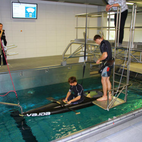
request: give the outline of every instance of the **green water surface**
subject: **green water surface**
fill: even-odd
[[[130,81],[133,85],[129,88],[127,100],[127,103],[121,105],[111,109],[108,111],[102,109],[95,105],[81,109],[77,110],[81,114],[77,115],[73,111],[68,112],[49,116],[39,117],[24,117],[26,123],[31,129],[33,134],[38,142],[46,142],[60,138],[68,135],[73,133],[87,128],[103,122],[110,118],[117,117],[137,109],[142,108],[142,102],[141,85],[136,81]],[[24,111],[39,107],[48,103],[51,103],[45,98],[50,97],[54,97],[55,99],[59,99],[66,96],[67,90],[68,92],[69,87],[68,83],[61,83],[57,84],[29,89],[18,91],[17,92],[20,103],[22,106]],[[18,141],[24,142],[23,137],[20,130],[19,130],[15,121],[10,115],[10,111],[17,108],[14,107],[1,105],[0,110],[1,110],[0,119],[0,141],[3,142],[20,142]],[[85,91],[93,89],[97,89],[101,88],[100,77],[93,77],[95,78],[84,79],[83,86]],[[13,92],[7,96],[2,98],[0,97],[1,101],[14,103],[18,102],[17,101]],[[139,84],[139,88],[138,85]]]

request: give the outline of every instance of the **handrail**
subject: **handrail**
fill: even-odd
[[[81,49],[82,46],[85,45],[85,40],[83,39],[77,40],[79,39],[72,41],[68,44],[68,45],[64,51],[62,55],[62,61],[64,61],[66,52],[68,51],[71,46],[71,45],[76,44],[80,44],[80,45],[74,52],[69,55],[69,58],[72,57],[73,53],[74,54]],[[95,43],[93,43],[91,42],[93,41],[89,42],[91,40],[88,40],[86,44],[86,45],[95,46],[100,46]],[[84,41],[84,42],[83,43],[83,41]],[[83,55],[82,54],[82,56],[83,56]]]
[[[23,109],[21,105],[17,104],[4,102],[0,102],[0,104],[2,104],[7,105],[20,107],[21,110],[21,114],[23,114]]]
[[[88,17],[92,17],[92,19],[94,14],[95,17],[100,16],[101,16],[102,13],[107,15],[108,12],[104,11],[100,11],[102,12],[98,12],[84,13],[76,14],[75,17],[86,17],[86,13],[88,16]],[[114,13],[118,11],[112,10],[110,11],[112,16],[113,15],[116,14]],[[138,13],[141,13],[142,12],[141,8],[139,11],[135,11]],[[133,13],[132,12],[131,10],[130,12],[131,8],[128,13],[129,14]]]
[[[72,40],[71,43],[69,43],[67,47],[64,51],[62,55],[62,61],[65,61],[70,58],[79,57],[83,57],[83,55],[72,56],[75,55],[76,55],[78,50],[78,53],[81,48],[81,46],[85,45],[84,39],[74,39],[76,40]],[[80,46],[72,53],[67,56],[69,57],[65,57],[65,55],[69,49],[74,44],[80,44]],[[135,42],[134,44],[135,46],[134,48],[130,48],[131,51],[136,52],[142,52],[142,50],[136,47],[139,45],[142,45],[142,43],[138,42],[139,43]],[[129,50],[127,48],[127,44],[125,48],[125,46],[119,47],[117,47],[118,50],[117,56],[119,54],[124,54],[120,52],[124,51],[123,50]],[[91,56],[90,54],[95,55],[96,52],[98,48],[96,48],[92,50],[87,52],[88,54],[87,56]],[[87,45],[94,46],[98,46],[98,45],[92,42],[89,42],[89,39],[87,43],[85,44]],[[131,53],[131,57],[132,55],[134,59],[136,56]],[[136,62],[140,62],[142,61],[137,61],[136,59]],[[113,49],[115,48],[113,47],[112,47]],[[123,51],[119,51],[120,50],[122,50]],[[121,59],[123,58],[118,58]],[[141,56],[140,54],[139,56]]]

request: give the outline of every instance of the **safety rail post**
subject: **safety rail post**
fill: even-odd
[[[126,82],[128,85],[129,81],[129,77],[130,69],[131,55],[131,49],[133,48],[134,36],[135,27],[136,17],[137,5],[135,4],[133,4],[132,15],[131,23],[130,28],[129,45],[128,43],[129,47],[128,48],[128,55],[127,70],[127,82]],[[125,95],[126,94],[124,99],[126,102],[127,98],[127,94],[128,88],[126,85]]]
[[[0,104],[12,106],[16,106],[20,108],[21,110],[21,114],[23,114],[23,109],[21,105],[19,104],[10,103],[4,102],[0,102]]]
[[[108,32],[108,40],[110,40],[109,36],[110,38],[110,23],[111,19],[110,12],[109,10],[109,15],[108,26],[108,30],[107,28]]]
[[[116,21],[115,34],[115,43],[114,54],[114,58],[116,58],[116,50],[118,49],[116,49],[118,45],[119,37],[119,33],[118,35],[120,27],[120,21],[119,23],[120,19],[119,17],[121,16],[121,9],[119,6],[117,9],[117,17]],[[114,60],[113,73],[113,83],[112,87],[113,85],[113,89],[114,91],[115,84],[114,80],[115,82],[115,62]],[[115,93],[113,92],[112,92],[113,94]]]
[[[78,27],[77,29],[78,25],[78,15],[76,18],[76,39],[78,39]]]
[[[104,19],[103,21],[104,17],[104,13],[102,11],[101,20],[101,37],[102,35],[103,31],[103,27]],[[103,36],[103,38],[104,38],[104,37]]]

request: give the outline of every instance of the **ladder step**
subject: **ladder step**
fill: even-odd
[[[92,71],[91,70],[90,75],[99,74],[98,71]]]
[[[125,85],[124,83],[121,83],[117,81],[114,81],[115,83]]]
[[[114,74],[121,76],[121,74],[117,73]],[[122,75],[124,77],[128,77],[126,75]]]
[[[125,94],[125,92],[123,90],[121,93]]]
[[[120,45],[122,46],[117,46],[116,49],[128,50],[127,45]]]
[[[115,64],[115,66],[122,67],[128,68],[127,67],[127,65],[123,65]]]

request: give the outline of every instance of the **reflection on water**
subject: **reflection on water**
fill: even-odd
[[[71,111],[72,112],[63,113],[49,116],[39,117],[25,117],[25,120],[27,127],[28,125],[27,129],[31,129],[32,134],[36,139],[39,142],[45,142],[53,140],[70,134],[81,130],[95,125],[114,117],[116,117],[121,115],[132,111],[137,109],[142,108],[142,101],[141,88],[138,88],[138,84],[137,86],[135,86],[135,82],[132,82],[133,84],[129,89],[127,100],[127,103],[121,105],[111,109],[110,110],[109,112],[102,109],[97,106],[94,105],[90,107],[84,108],[77,111],[81,113],[78,115]],[[57,84],[29,89],[24,90],[20,91],[17,92],[20,102],[25,112],[26,111],[46,104],[51,102],[46,99],[48,97],[52,97],[56,99],[60,98],[65,97],[66,93],[67,92],[69,87],[68,83],[60,83],[62,84]],[[22,134],[18,128],[16,123],[14,119],[10,116],[10,110],[16,109],[18,109],[14,107],[1,105],[0,109],[2,113],[0,115],[0,141],[18,141],[24,142]],[[87,90],[101,88],[101,83],[97,81],[101,79],[98,77],[99,78],[95,78],[85,79],[83,85],[86,91]],[[10,95],[5,98],[1,98],[1,101],[4,100],[8,102],[16,102],[16,100],[15,96],[11,95]],[[135,90],[136,87],[137,93]]]

